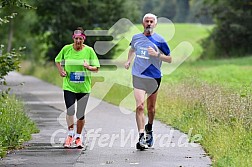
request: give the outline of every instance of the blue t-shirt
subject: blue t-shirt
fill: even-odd
[[[134,62],[132,69],[132,75],[143,78],[161,78],[162,76],[161,69],[162,62],[158,57],[154,57],[149,55],[147,49],[149,46],[153,48],[157,51],[162,53],[168,56],[170,55],[170,50],[168,45],[164,39],[164,38],[159,35],[155,33],[150,36],[146,36],[142,33],[133,36],[132,40],[130,44],[132,49],[134,49],[136,54]]]

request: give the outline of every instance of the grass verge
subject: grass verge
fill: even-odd
[[[0,157],[4,157],[8,151],[8,150],[17,149],[22,147],[22,143],[31,139],[31,135],[32,133],[36,133],[39,131],[36,126],[34,122],[31,121],[24,111],[25,110],[23,104],[19,101],[13,96],[8,95],[0,98],[0,135]]]
[[[157,109],[156,118],[163,122],[177,128],[186,133],[192,129],[192,136],[198,136],[202,137],[198,141],[212,158],[213,162],[213,166],[223,167],[228,166],[249,166],[252,162],[252,116],[252,87],[246,87],[244,91],[233,91],[233,89],[223,88],[218,85],[210,84],[199,80],[192,79],[188,79],[181,84],[164,84],[161,88],[157,105]]]

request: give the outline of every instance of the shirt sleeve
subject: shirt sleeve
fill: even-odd
[[[93,49],[92,47],[90,50],[90,55],[91,53],[90,58],[90,65],[96,67],[100,67],[100,64],[97,56],[94,50]]]
[[[55,62],[61,62],[62,60],[63,58],[64,60],[64,51],[65,45],[58,54],[55,59]]]
[[[135,50],[135,45],[136,39],[135,41],[135,36],[133,36],[131,41],[130,44],[131,48]]]
[[[170,49],[166,41],[164,41],[161,45],[161,46],[160,50],[166,55],[170,55]]]

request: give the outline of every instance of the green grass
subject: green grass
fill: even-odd
[[[4,157],[6,154],[8,150],[15,149],[21,147],[23,142],[31,139],[31,134],[36,132],[37,134],[38,130],[35,124],[29,118],[25,113],[24,110],[25,110],[23,104],[14,97],[16,96],[5,96],[0,98],[0,133],[0,157]]]
[[[252,162],[252,114],[252,76],[252,68],[251,64],[252,60],[252,56],[242,58],[215,60],[198,60],[202,50],[199,44],[200,40],[207,36],[209,30],[213,26],[205,26],[189,24],[176,24],[176,33],[169,43],[172,49],[178,45],[181,41],[190,41],[194,48],[194,51],[188,60],[181,65],[172,73],[163,77],[158,97],[157,106],[156,118],[165,123],[177,128],[186,133],[193,127],[193,135],[198,134],[202,136],[202,140],[199,141],[204,148],[211,157],[213,162],[213,166],[223,167],[230,166],[249,166]],[[93,75],[103,79],[94,78],[93,81],[98,81],[93,85],[92,95],[119,106],[122,106],[134,110],[135,106],[135,102],[132,92],[131,73],[123,68],[123,64],[127,58],[127,52],[123,53],[128,47],[128,40],[123,40],[119,42],[119,46],[116,54],[117,58],[118,69],[114,71],[108,71],[102,70],[97,74]],[[57,85],[61,85],[61,79],[54,65],[50,64],[46,66],[32,69],[30,74],[37,76]],[[50,69],[50,78],[42,77],[48,74],[48,69]],[[167,64],[162,65],[167,67]],[[174,57],[178,55],[171,55]]]
[[[193,53],[192,54],[188,60],[193,61],[199,58],[203,50],[201,46],[200,45],[202,39],[206,38],[209,34],[213,26],[209,26],[198,24],[175,24],[175,32],[174,37],[170,40],[172,41],[168,41],[169,46],[173,49],[180,43],[184,41],[187,41],[191,43],[194,49]]]
[[[161,87],[157,104],[157,110],[156,117],[163,122],[177,128],[186,133],[191,129],[193,129],[193,135],[201,135],[202,139],[200,143],[212,158],[213,162],[213,166],[243,166],[245,167],[252,163],[252,153],[251,155],[252,143],[251,133],[252,125],[252,106],[251,102],[252,98],[252,87],[245,88],[247,93],[242,95],[239,92],[232,89],[221,87],[218,85],[209,84],[194,78],[190,78],[178,84],[178,83],[163,84]]]
[[[252,57],[246,57],[242,58],[242,60],[238,58],[236,59],[226,60],[202,61],[190,63],[185,63],[183,64],[172,73],[169,75],[164,77],[164,81],[167,82],[180,82],[185,79],[189,77],[190,78],[192,77],[197,78],[210,84],[217,84],[226,87],[232,88],[238,91],[243,87],[250,86],[251,86],[252,80],[251,73],[252,75],[252,66],[247,64],[246,62],[250,62],[252,61]],[[236,63],[232,63],[235,62],[236,60]]]

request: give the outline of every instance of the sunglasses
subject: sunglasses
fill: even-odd
[[[84,41],[86,38],[86,37],[84,33],[82,32],[84,31],[79,30],[75,30],[73,35],[72,38],[74,39],[79,36],[83,37]]]
[[[85,34],[80,30],[75,30],[74,33],[74,35],[81,34]]]

